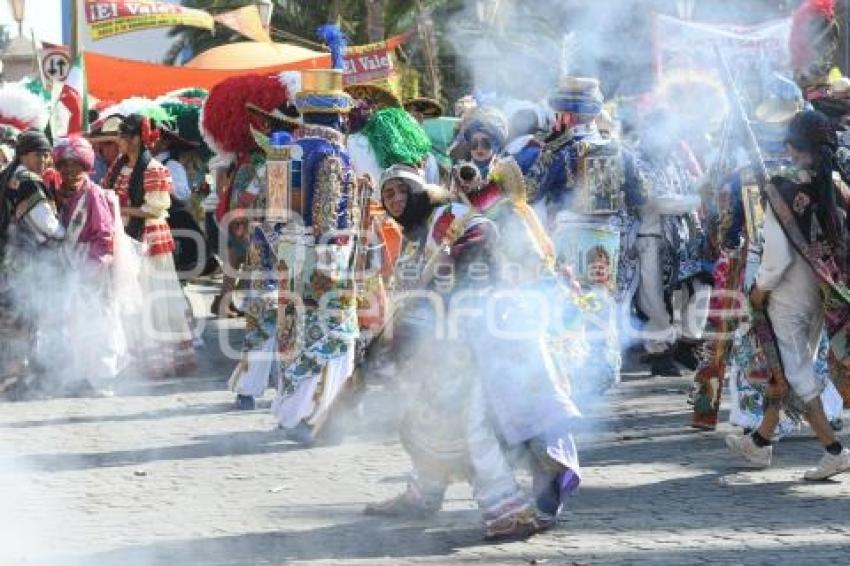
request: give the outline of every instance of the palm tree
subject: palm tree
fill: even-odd
[[[274,0],[275,5],[270,26],[272,37],[286,41],[299,42],[297,38],[303,38],[300,42],[315,48],[315,30],[322,24],[329,21],[330,14],[327,5],[321,2],[290,0]],[[212,33],[204,29],[179,26],[172,29],[168,35],[177,39],[164,58],[166,64],[175,64],[183,50],[187,48],[195,55],[213,47],[236,41],[244,41],[243,36],[225,26],[217,24]],[[213,14],[224,12],[253,4],[252,0],[183,0],[183,6],[190,8],[201,9]],[[352,14],[352,8],[346,7],[341,14],[343,18]]]

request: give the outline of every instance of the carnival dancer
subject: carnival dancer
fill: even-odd
[[[272,407],[279,424],[289,438],[305,444],[314,443],[342,396],[356,387],[355,369],[362,350],[357,312],[357,281],[352,269],[365,202],[345,148],[346,138],[342,132],[344,118],[352,106],[352,99],[342,88],[345,40],[338,26],[329,25],[319,28],[319,35],[331,49],[332,69],[302,71],[301,90],[294,99],[303,121],[297,143],[302,153],[300,198],[293,211],[300,220],[287,223],[284,238],[289,245],[278,259],[287,266],[288,277],[278,313],[278,337],[282,368],[277,395]]]
[[[221,292],[213,301],[212,312],[220,316],[240,316],[245,313],[236,307],[233,300],[242,266],[246,262],[250,239],[250,220],[261,216],[258,198],[265,182],[265,156],[257,144],[251,130],[252,126],[264,131],[261,126],[264,119],[252,114],[249,109],[251,105],[267,110],[288,106],[290,95],[287,84],[289,75],[283,74],[278,76],[246,75],[226,79],[212,88],[202,107],[200,121],[203,138],[220,160],[232,161],[227,173],[220,177],[228,183],[217,183],[218,205],[215,215],[228,250],[221,250],[224,268],[224,280]]]
[[[847,313],[850,309],[846,212],[848,204],[846,187],[833,179],[837,141],[829,119],[817,111],[803,111],[791,119],[786,140],[794,167],[782,176],[773,177],[764,192],[768,204],[765,214],[763,259],[750,294],[751,306],[763,315],[754,319],[758,340],[768,364],[769,378],[764,418],[756,431],[746,436],[727,435],[726,444],[734,452],[754,464],[765,467],[771,464],[772,450],[771,441],[779,421],[783,400],[791,407],[796,400],[826,452],[816,467],[803,474],[806,480],[823,480],[850,469],[850,453],[836,437],[825,415],[820,395],[824,385],[817,380],[815,369],[817,347],[825,321],[837,361],[845,367],[848,359],[847,342]],[[850,176],[839,168],[838,172],[845,183]]]
[[[146,303],[143,315],[144,333],[144,344],[131,344],[141,370],[150,377],[157,378],[183,375],[195,366],[195,357],[191,333],[185,310],[186,303],[177,276],[172,255],[174,243],[167,221],[167,211],[170,206],[171,182],[168,170],[152,157],[149,150],[158,137],[155,123],[149,117],[138,114],[132,114],[122,119],[120,127],[119,147],[122,154],[105,177],[104,187],[117,193],[124,218],[128,219],[125,230],[127,234],[142,244],[144,259],[142,265],[141,284]]]
[[[554,242],[559,263],[573,267],[579,280],[589,287],[586,259],[588,250],[598,245],[605,247],[612,260],[607,294],[600,299],[611,307],[588,319],[587,330],[592,349],[606,354],[589,357],[583,374],[596,383],[616,384],[620,379],[621,350],[618,326],[628,321],[632,300],[637,284],[638,263],[634,249],[637,230],[636,211],[645,198],[632,153],[615,139],[605,139],[599,133],[595,121],[602,109],[603,99],[598,80],[589,78],[564,77],[547,101],[557,115],[552,133],[543,146],[529,145],[529,154],[518,160],[533,163],[525,171],[529,202],[543,221]]]
[[[457,176],[458,196],[477,213],[494,222],[497,235],[489,245],[492,256],[490,267],[499,274],[492,278],[486,296],[513,297],[515,301],[502,301],[498,319],[502,328],[494,332],[481,319],[469,325],[469,336],[465,339],[474,353],[474,372],[478,378],[473,381],[471,409],[484,407],[495,422],[488,426],[479,418],[470,425],[470,451],[475,475],[486,479],[492,471],[481,470],[476,459],[479,449],[478,435],[490,425],[496,438],[515,450],[528,450],[534,478],[536,529],[549,527],[557,516],[563,501],[579,484],[579,471],[577,455],[570,433],[569,419],[579,414],[572,400],[574,394],[588,395],[602,392],[612,383],[596,383],[581,372],[589,348],[584,338],[578,304],[582,302],[579,288],[565,287],[555,271],[555,250],[536,214],[528,204],[522,172],[512,157],[497,158],[484,152],[475,138],[485,132],[504,132],[505,121],[499,112],[485,107],[473,111],[460,135],[470,141],[475,167],[487,170],[487,178],[464,179],[463,168]],[[513,533],[524,528],[512,518],[499,518],[499,505],[492,500],[492,489],[479,486],[479,499],[483,503],[488,533],[495,537],[502,531]],[[611,259],[605,248],[596,248],[603,253],[603,266],[592,260],[587,268],[595,274],[594,284],[607,286]],[[498,483],[504,491],[518,497],[506,475]],[[546,308],[534,301],[537,293],[553,301]],[[520,338],[504,339],[505,333],[518,332]],[[529,401],[527,405],[516,401],[520,396]],[[543,313],[554,314],[548,324]],[[569,270],[569,283],[575,283]]]
[[[60,329],[56,350],[64,353],[59,371],[71,376],[76,386],[102,392],[128,363],[127,344],[113,286],[117,278],[113,275],[115,242],[115,221],[119,205],[114,195],[105,191],[87,176],[94,170],[95,153],[90,143],[81,135],[58,139],[53,150],[53,160],[62,178],[61,191],[64,195],[60,219],[66,231],[63,256],[69,267],[63,277],[62,296],[55,304],[57,317],[54,327]]]
[[[398,294],[404,304],[393,334],[398,341],[395,353],[404,363],[402,371],[413,376],[419,389],[404,415],[401,433],[403,444],[413,460],[414,471],[406,491],[393,499],[366,507],[369,514],[393,516],[429,516],[440,509],[447,484],[456,477],[467,477],[473,486],[475,497],[484,515],[487,539],[522,538],[551,526],[563,500],[578,484],[578,465],[571,439],[553,424],[551,408],[564,399],[544,386],[546,400],[530,413],[507,381],[526,392],[518,396],[527,397],[529,379],[539,386],[548,374],[532,361],[539,349],[527,342],[495,344],[492,340],[479,338],[484,324],[478,317],[462,322],[461,336],[440,339],[430,295],[422,292],[428,289],[446,299],[461,300],[467,308],[490,294],[501,274],[497,248],[498,226],[466,205],[454,203],[436,187],[426,187],[416,171],[399,165],[388,170],[382,180],[382,194],[387,211],[403,225],[406,247],[397,264],[397,283],[414,295]],[[534,498],[524,493],[518,486],[501,441],[532,454],[534,474]],[[527,326],[528,320],[518,320],[517,303],[503,312],[512,323]],[[545,265],[546,253],[538,246],[524,250]],[[534,434],[524,426],[533,412],[537,429]],[[516,291],[522,283],[508,275],[508,286]],[[490,276],[481,276],[480,263],[490,266]],[[512,201],[506,201],[504,212],[511,217]],[[527,230],[520,219],[517,228]],[[525,241],[533,241],[535,236],[528,234]],[[527,370],[516,369],[514,361]],[[515,179],[522,179],[517,169]]]
[[[422,128],[402,107],[399,99],[390,91],[372,84],[349,85],[345,90],[354,99],[354,107],[348,117],[347,147],[353,169],[361,186],[361,200],[369,205],[361,211],[363,234],[370,235],[359,245],[358,270],[361,274],[357,292],[359,317],[362,343],[371,343],[371,336],[380,329],[387,314],[387,301],[386,288],[393,264],[398,255],[402,234],[397,223],[389,217],[380,202],[380,196],[375,187],[385,169],[397,164],[405,164],[417,167],[427,176],[430,167],[437,168],[429,151],[432,144]],[[371,371],[377,373],[389,369],[380,355],[371,354],[367,358]]]
[[[247,90],[243,95],[248,97],[245,107],[248,119],[246,123],[233,125],[252,138],[258,152],[263,153],[264,157],[255,161],[259,164],[254,178],[235,203],[246,212],[246,218],[233,215],[231,222],[245,223],[248,231],[248,248],[244,272],[250,288],[248,296],[242,305],[246,319],[246,332],[240,361],[231,375],[229,386],[236,395],[236,408],[249,411],[255,407],[256,398],[261,397],[269,386],[275,387],[279,364],[278,319],[279,293],[287,291],[280,284],[284,268],[277,260],[277,249],[282,236],[282,228],[290,213],[286,199],[296,187],[292,186],[291,175],[283,173],[284,179],[272,179],[279,174],[268,169],[267,160],[274,157],[268,136],[274,134],[276,145],[281,142],[276,137],[285,133],[285,145],[295,144],[291,135],[301,124],[280,110],[288,108],[294,102],[294,95],[280,78],[272,76],[264,79],[266,98],[256,98]],[[270,194],[269,187],[274,189],[275,194]]]
[[[762,253],[762,224],[763,210],[755,179],[750,167],[743,167],[734,172],[722,185],[716,197],[719,218],[715,238],[719,252],[713,275],[714,283],[711,301],[711,311],[719,314],[709,318],[708,331],[713,335],[706,345],[706,353],[695,376],[693,403],[692,426],[708,430],[716,428],[722,390],[728,381],[730,397],[730,423],[750,432],[759,426],[764,414],[764,385],[749,379],[755,351],[740,326],[741,319],[731,316],[739,305],[738,298],[753,281],[758,270]],[[753,127],[769,178],[783,175],[792,165],[784,141],[790,119],[802,109],[804,103],[800,89],[790,80],[778,74],[768,79],[765,98],[755,107]],[[816,367],[819,380],[826,385],[821,396],[828,420],[838,427],[843,407],[842,399],[829,377],[828,342],[824,337],[819,346]],[[800,426],[793,413],[783,419],[778,427],[778,436],[789,433]]]
[[[672,117],[663,109],[646,114],[640,137],[640,164],[638,168],[646,198],[639,208],[640,225],[636,245],[640,261],[636,306],[647,321],[641,332],[652,375],[680,376],[674,360],[693,370],[697,367],[697,347],[701,341],[707,317],[710,291],[710,269],[706,275],[708,256],[707,242],[697,212],[702,203],[695,182],[699,172],[694,157],[681,140]],[[681,329],[674,326],[674,291],[680,295]]]
[[[0,345],[0,369],[3,373],[0,382],[0,392],[23,391],[33,383],[35,370],[34,364],[37,322],[26,297],[20,295],[30,292],[29,283],[22,288],[21,282],[30,279],[35,257],[41,250],[57,247],[66,234],[58,218],[54,203],[49,199],[47,190],[41,177],[49,162],[52,148],[46,136],[39,130],[26,130],[18,136],[15,148],[15,157],[0,176],[0,237],[2,265],[0,272],[0,330],[3,339]]]

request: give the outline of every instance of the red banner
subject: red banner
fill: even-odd
[[[346,85],[366,83],[388,78],[392,74],[394,67],[392,57],[393,50],[409,38],[410,34],[404,33],[384,41],[360,46],[350,46],[345,53],[345,60],[344,81]]]

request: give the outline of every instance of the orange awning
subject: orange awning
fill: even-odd
[[[261,44],[258,48],[256,42],[241,42],[210,49],[189,62],[196,65],[202,62],[215,68],[193,68],[195,65],[173,66],[148,63],[89,52],[85,52],[85,60],[88,90],[93,95],[102,100],[121,100],[134,96],[155,97],[176,89],[195,87],[210,89],[216,84],[230,77],[247,74],[275,74],[289,70],[300,70],[331,67],[330,55],[317,52],[288,44]],[[348,56],[359,57],[377,49],[392,50],[410,37],[410,33],[404,33],[375,44],[348,47]],[[253,49],[265,54],[264,58],[259,58],[242,51]],[[231,57],[235,54],[239,56],[238,66],[231,68],[226,67],[235,64]],[[307,55],[309,57],[294,61],[286,58]],[[247,62],[259,66],[253,67],[243,67]]]
[[[244,69],[246,60],[258,67],[272,66],[295,63],[309,59],[325,56],[326,52],[317,51],[294,45],[282,43],[272,43],[245,41],[218,46],[207,50],[185,63],[184,67],[199,69],[214,69],[221,70]]]
[[[265,67],[234,69],[199,69],[153,64],[87,52],[85,58],[88,91],[97,98],[104,100],[121,100],[133,96],[155,97],[170,91],[182,88],[197,87],[208,89],[229,77],[247,74],[274,74],[287,70],[299,70],[330,67],[330,56],[326,55],[296,62]]]

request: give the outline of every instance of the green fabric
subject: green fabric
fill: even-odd
[[[167,95],[182,98],[188,98],[205,99],[208,95],[208,90],[198,87],[193,87],[191,88],[181,89],[173,92]]]
[[[446,167],[451,167],[451,159],[448,154],[450,148],[455,138],[459,118],[451,117],[440,117],[424,120],[422,126],[431,141],[432,147],[432,153],[440,164]]]
[[[421,162],[431,147],[431,141],[421,126],[403,109],[390,107],[376,111],[368,120],[362,131],[367,138],[376,155],[379,165],[384,168],[397,164],[416,165]]]
[[[212,154],[209,148],[205,142],[199,128],[200,106],[184,102],[178,99],[168,99],[159,104],[171,117],[170,123],[175,131],[183,138],[189,141],[200,143],[202,152],[208,159]]]

